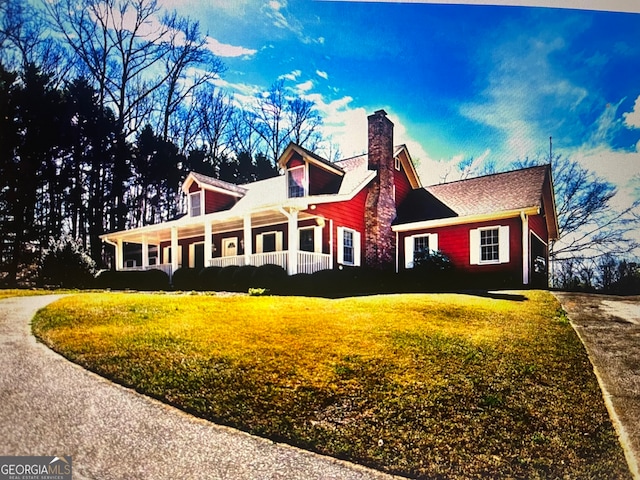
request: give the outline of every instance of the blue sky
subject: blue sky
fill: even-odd
[[[621,190],[619,202],[640,194],[640,14],[533,7],[293,0],[256,1],[252,0],[166,0],[162,3],[198,20],[211,38],[210,45],[228,67],[220,83],[243,102],[283,77],[291,92],[315,101],[325,120],[325,134],[340,146],[343,157],[363,152],[366,147],[366,115],[383,107],[395,123],[396,143],[406,143],[419,165],[424,184],[435,183],[455,175],[450,166],[463,159],[494,163],[500,169],[521,158],[547,154],[551,135],[555,151],[578,159],[587,167],[617,184]]]

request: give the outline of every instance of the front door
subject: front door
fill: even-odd
[[[222,240],[222,256],[226,257],[229,256],[236,256],[238,251],[238,241],[237,237],[229,237],[231,238],[226,238]]]

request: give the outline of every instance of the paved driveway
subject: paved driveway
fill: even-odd
[[[638,466],[640,462],[640,297],[616,297],[612,296],[555,292],[556,296],[567,313],[574,328],[580,337],[586,348],[603,391],[604,397],[615,427],[619,434],[632,473],[635,479],[640,480],[640,472]]]
[[[35,312],[58,296],[13,298],[0,301],[0,455],[72,455],[74,479],[127,479],[334,479],[357,480],[394,478],[361,467],[275,443],[197,419],[178,410],[114,384],[71,363],[37,342],[30,333],[29,323]]]

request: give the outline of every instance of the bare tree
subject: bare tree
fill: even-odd
[[[197,23],[163,12],[156,0],[55,0],[46,3],[53,28],[62,34],[68,45],[79,61],[78,70],[87,72],[96,84],[101,103],[113,107],[118,121],[127,136],[137,131],[142,125],[150,122],[155,103],[153,96],[164,89],[160,131],[168,135],[168,118],[177,110],[177,106],[188,94],[194,83],[200,83],[221,71],[221,64],[212,56],[208,56],[204,50],[205,44]],[[183,81],[188,68],[205,60],[211,71],[190,82]]]
[[[287,143],[292,130],[287,121],[285,109],[286,107],[286,102],[283,79],[273,84],[268,91],[263,93],[258,99],[257,105],[254,110],[256,121],[255,126],[256,132],[263,142],[268,157],[272,162],[276,162]]]
[[[291,141],[312,151],[316,150],[321,139],[321,136],[318,130],[322,123],[322,119],[315,109],[315,104],[307,100],[297,98],[287,102],[286,114],[287,122],[290,126],[290,139]]]
[[[196,97],[197,119],[199,123],[199,134],[210,159],[217,161],[229,153],[232,147],[232,140],[234,133],[233,124],[233,120],[235,112],[231,97],[209,85],[207,88],[203,88]]]
[[[41,11],[35,8],[33,4],[19,0],[2,0],[0,4],[0,60],[7,68],[24,71],[29,65],[37,65],[40,70],[51,76],[52,84],[56,86],[60,84],[61,73],[65,71],[66,60],[59,45],[46,30]]]
[[[584,258],[597,258],[607,254],[619,256],[628,254],[639,247],[638,243],[628,235],[637,229],[640,221],[639,213],[640,201],[636,201],[627,207],[620,210],[613,209],[611,202],[618,192],[615,186],[581,166],[577,161],[557,155],[552,162],[552,168],[558,216],[560,241],[554,243],[550,251],[552,259],[569,257]]]

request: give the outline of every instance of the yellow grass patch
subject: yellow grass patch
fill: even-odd
[[[491,297],[450,294],[427,295],[421,294],[376,296],[331,300],[318,298],[135,294],[85,294],[64,298],[42,311],[34,321],[34,331],[45,343],[86,367],[206,418],[278,440],[367,464],[386,471],[427,478],[558,478],[626,478],[628,472],[584,349],[559,309],[559,304],[546,292],[529,291]]]

